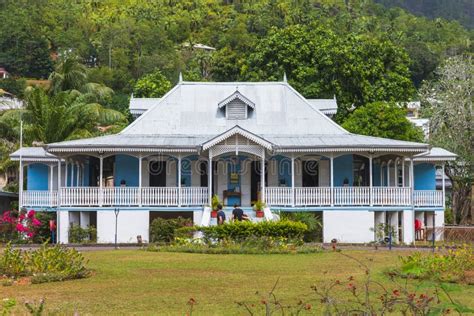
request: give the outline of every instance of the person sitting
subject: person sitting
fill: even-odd
[[[217,215],[217,223],[218,225],[222,225],[224,224],[226,220],[226,216],[223,210],[223,208],[221,204],[218,204],[217,207],[218,210]]]
[[[236,221],[242,221],[244,218],[244,213],[242,209],[238,207],[238,204],[234,204],[234,208],[232,214],[232,220]]]

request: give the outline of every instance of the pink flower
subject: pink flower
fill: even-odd
[[[35,211],[34,210],[30,210],[27,215],[29,219],[30,217],[30,219],[33,218],[35,215]]]
[[[16,226],[16,230],[19,232],[24,232],[26,231],[26,227],[25,227],[20,223],[19,222]]]
[[[34,233],[32,232],[28,232],[27,235],[28,238],[32,238],[34,235]]]
[[[26,218],[24,214],[20,214],[19,219],[20,222],[24,220],[26,219],[24,218]]]
[[[35,226],[40,226],[41,224],[41,223],[38,219],[34,218],[32,220],[32,225]]]

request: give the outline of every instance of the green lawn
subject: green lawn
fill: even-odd
[[[330,279],[339,279],[343,280],[352,275],[357,279],[363,278],[363,273],[356,263],[336,253],[329,252],[305,255],[212,255],[148,252],[137,250],[87,251],[84,255],[90,260],[89,265],[94,271],[94,275],[87,279],[36,285],[0,287],[0,298],[16,298],[19,302],[46,297],[46,306],[48,313],[71,314],[76,309],[81,315],[92,314],[159,314],[184,315],[187,310],[187,302],[192,296],[197,302],[194,312],[198,315],[244,314],[244,311],[236,306],[235,301],[258,301],[255,291],[265,292],[271,289],[277,279],[281,278],[275,293],[283,302],[293,304],[301,298],[305,300],[315,298],[310,289],[311,285]],[[344,251],[370,264],[375,278],[381,281],[390,288],[392,284],[381,275],[383,268],[397,265],[399,255],[404,255],[408,252],[368,251]],[[460,285],[450,285],[453,297],[470,306],[474,306],[474,286]]]

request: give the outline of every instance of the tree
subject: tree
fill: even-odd
[[[453,162],[448,162],[446,166],[446,173],[453,183],[452,209],[455,215],[455,222],[466,223],[473,223],[474,215],[472,196],[472,188],[474,176],[474,111],[473,107],[474,75],[474,62],[471,56],[457,56],[448,59],[436,72],[436,78],[432,81],[425,83],[421,92],[423,103],[426,107],[425,112],[431,119],[430,143],[447,149],[457,154],[459,158]]]
[[[305,26],[298,25],[279,30],[274,28],[257,46],[248,59],[248,64],[243,70],[245,78],[252,80],[281,80],[285,71],[291,84],[306,97],[313,98],[320,98],[337,96],[339,108],[338,115],[340,120],[347,116],[349,109],[352,105],[357,107],[374,101],[407,101],[414,94],[414,88],[410,79],[409,60],[406,52],[389,41],[350,34],[346,36],[338,34],[318,25]]]
[[[171,83],[159,70],[155,70],[154,72],[146,75],[139,79],[136,83],[134,87],[133,92],[135,97],[140,97],[157,98],[162,96],[171,89]]]
[[[62,91],[73,90],[80,90],[87,82],[87,69],[84,65],[79,62],[78,58],[74,56],[75,57],[68,57],[60,61],[53,72],[50,74],[49,79],[51,83],[50,88],[51,93],[54,94],[58,93]]]
[[[124,127],[128,123],[123,114],[114,110],[103,108],[99,103],[89,102],[91,96],[77,92],[63,91],[51,96],[46,93],[42,88],[34,88],[28,92],[25,100],[26,106],[26,110],[24,114],[25,122],[25,134],[27,142],[38,141],[45,143],[51,143],[65,140],[89,137],[99,135],[104,128],[117,131]]]
[[[378,102],[374,102],[358,108],[354,111],[342,125],[346,129],[350,132],[358,134],[395,139],[409,141],[423,141],[423,131],[410,122],[406,117],[406,109],[394,103]]]

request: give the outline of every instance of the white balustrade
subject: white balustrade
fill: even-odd
[[[208,188],[206,187],[182,187],[181,190],[180,204],[183,206],[202,206],[208,204],[209,204],[208,199]]]
[[[370,187],[334,187],[334,206],[363,206],[370,205]]]
[[[52,207],[57,205],[57,191],[39,190],[27,190],[23,191],[21,204],[26,207],[31,207],[35,206],[42,207]]]
[[[142,187],[142,205],[151,206],[178,206],[179,191],[179,187]]]
[[[331,205],[331,187],[295,187],[295,205],[300,206],[326,206]]]
[[[378,206],[406,206],[411,205],[411,187],[372,187],[373,197],[373,205]]]
[[[265,187],[265,197],[267,205],[290,206],[292,205],[293,201],[293,195],[292,188],[284,187]]]
[[[443,206],[443,191],[441,190],[415,190],[414,193],[414,206]]]
[[[180,192],[179,187],[106,187],[101,190],[99,187],[69,187],[60,189],[59,196],[57,191],[50,191],[24,190],[22,196],[22,205],[28,207],[46,207],[65,206],[136,206],[140,205],[147,206],[201,206],[209,204],[207,187],[182,187]],[[293,189],[288,187],[265,187],[266,204],[272,206],[330,206],[332,201],[335,206],[412,206],[411,188],[407,187],[351,187],[334,187],[331,191],[331,187],[297,187]],[[414,190],[413,195],[413,206],[419,206],[434,207],[443,206],[442,190]]]

